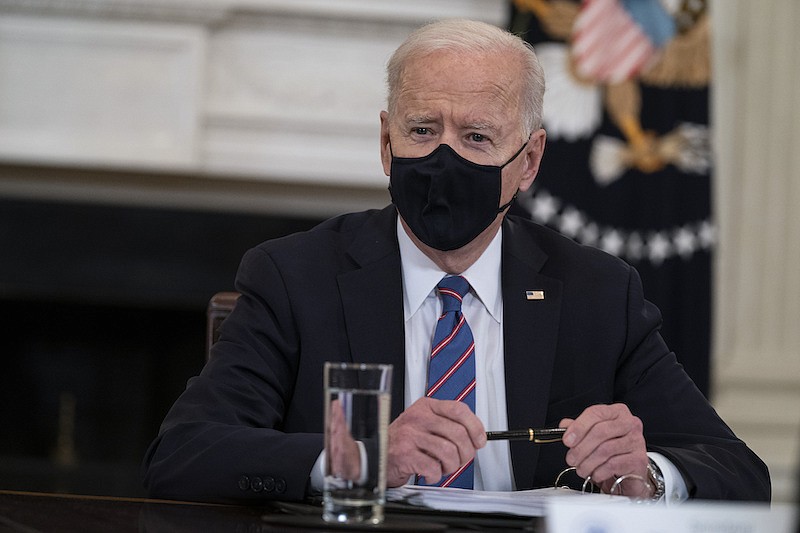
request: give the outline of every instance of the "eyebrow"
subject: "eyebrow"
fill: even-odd
[[[425,124],[434,123],[438,122],[438,120],[429,115],[414,115],[406,117],[406,122],[413,124]]]
[[[489,131],[495,133],[499,131],[499,129],[496,124],[490,122],[476,121],[474,122],[468,122],[459,127],[464,130]],[[410,115],[405,118],[407,123],[416,125],[435,124],[440,123],[439,119],[435,118],[431,115]]]
[[[473,122],[471,123],[467,123],[464,127],[465,129],[486,130],[496,131],[498,128],[494,124],[485,122]]]

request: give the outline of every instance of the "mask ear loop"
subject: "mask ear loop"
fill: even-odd
[[[515,154],[502,165],[501,164],[500,169],[504,168],[518,157],[523,151],[527,146],[528,142],[529,142],[532,135],[531,133],[528,138],[523,144],[515,153]]]
[[[527,145],[530,140],[532,133],[528,138],[512,157],[499,167],[500,171],[513,161],[523,152]],[[509,208],[516,199],[520,191],[518,188],[512,197],[507,203],[500,206],[497,212],[498,214]]]
[[[502,213],[505,209],[509,208],[516,199],[519,193],[519,189],[517,189],[517,190],[509,201],[498,208],[497,213]]]

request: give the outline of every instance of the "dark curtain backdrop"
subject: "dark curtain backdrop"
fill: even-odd
[[[714,227],[711,215],[709,116],[709,33],[704,1],[683,2],[676,12],[666,12],[657,0],[587,0],[583,2],[559,0],[515,0],[510,7],[510,30],[520,34],[534,46],[545,71],[547,85],[544,120],[548,138],[544,159],[532,192],[520,198],[515,209],[583,244],[599,247],[630,262],[642,275],[646,297],[660,307],[664,317],[663,336],[703,393],[709,393],[711,267],[714,242]]]

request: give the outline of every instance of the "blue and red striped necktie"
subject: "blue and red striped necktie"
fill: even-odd
[[[475,363],[475,347],[472,333],[461,310],[462,298],[469,292],[470,286],[466,279],[460,276],[451,276],[443,279],[437,286],[443,309],[435,330],[428,372],[428,380],[426,396],[439,399],[464,401],[475,413],[475,388],[476,384]],[[473,460],[431,485],[455,487],[472,489],[474,473]]]

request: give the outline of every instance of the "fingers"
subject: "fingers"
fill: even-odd
[[[418,474],[423,476],[428,480],[438,480],[444,475],[454,472],[461,466],[474,458],[476,450],[484,446],[486,442],[485,430],[482,423],[463,402],[436,400],[429,398],[421,398],[400,415],[389,427],[389,440],[387,458],[387,481],[390,486],[397,486],[407,482],[412,475]]]
[[[335,399],[331,404],[331,413],[329,425],[327,448],[328,466],[330,472],[341,479],[356,480],[360,478],[361,468],[360,451],[348,428],[340,401]]]
[[[562,441],[569,449],[565,459],[569,465],[576,467],[576,473],[583,478],[589,477],[606,491],[618,477],[625,474],[634,474],[646,479],[648,461],[642,423],[639,418],[631,414],[629,409],[623,404],[590,406],[576,419],[563,419],[560,426],[567,428]],[[630,487],[625,495],[636,495],[629,492],[640,492],[646,488],[643,483],[636,483],[639,487],[639,491],[634,490],[633,483],[627,483]]]
[[[467,435],[474,449],[482,448],[486,443],[486,434],[485,429],[482,423],[469,408],[467,405],[461,402],[449,401],[441,401],[431,400],[430,407],[433,413],[466,430]]]

